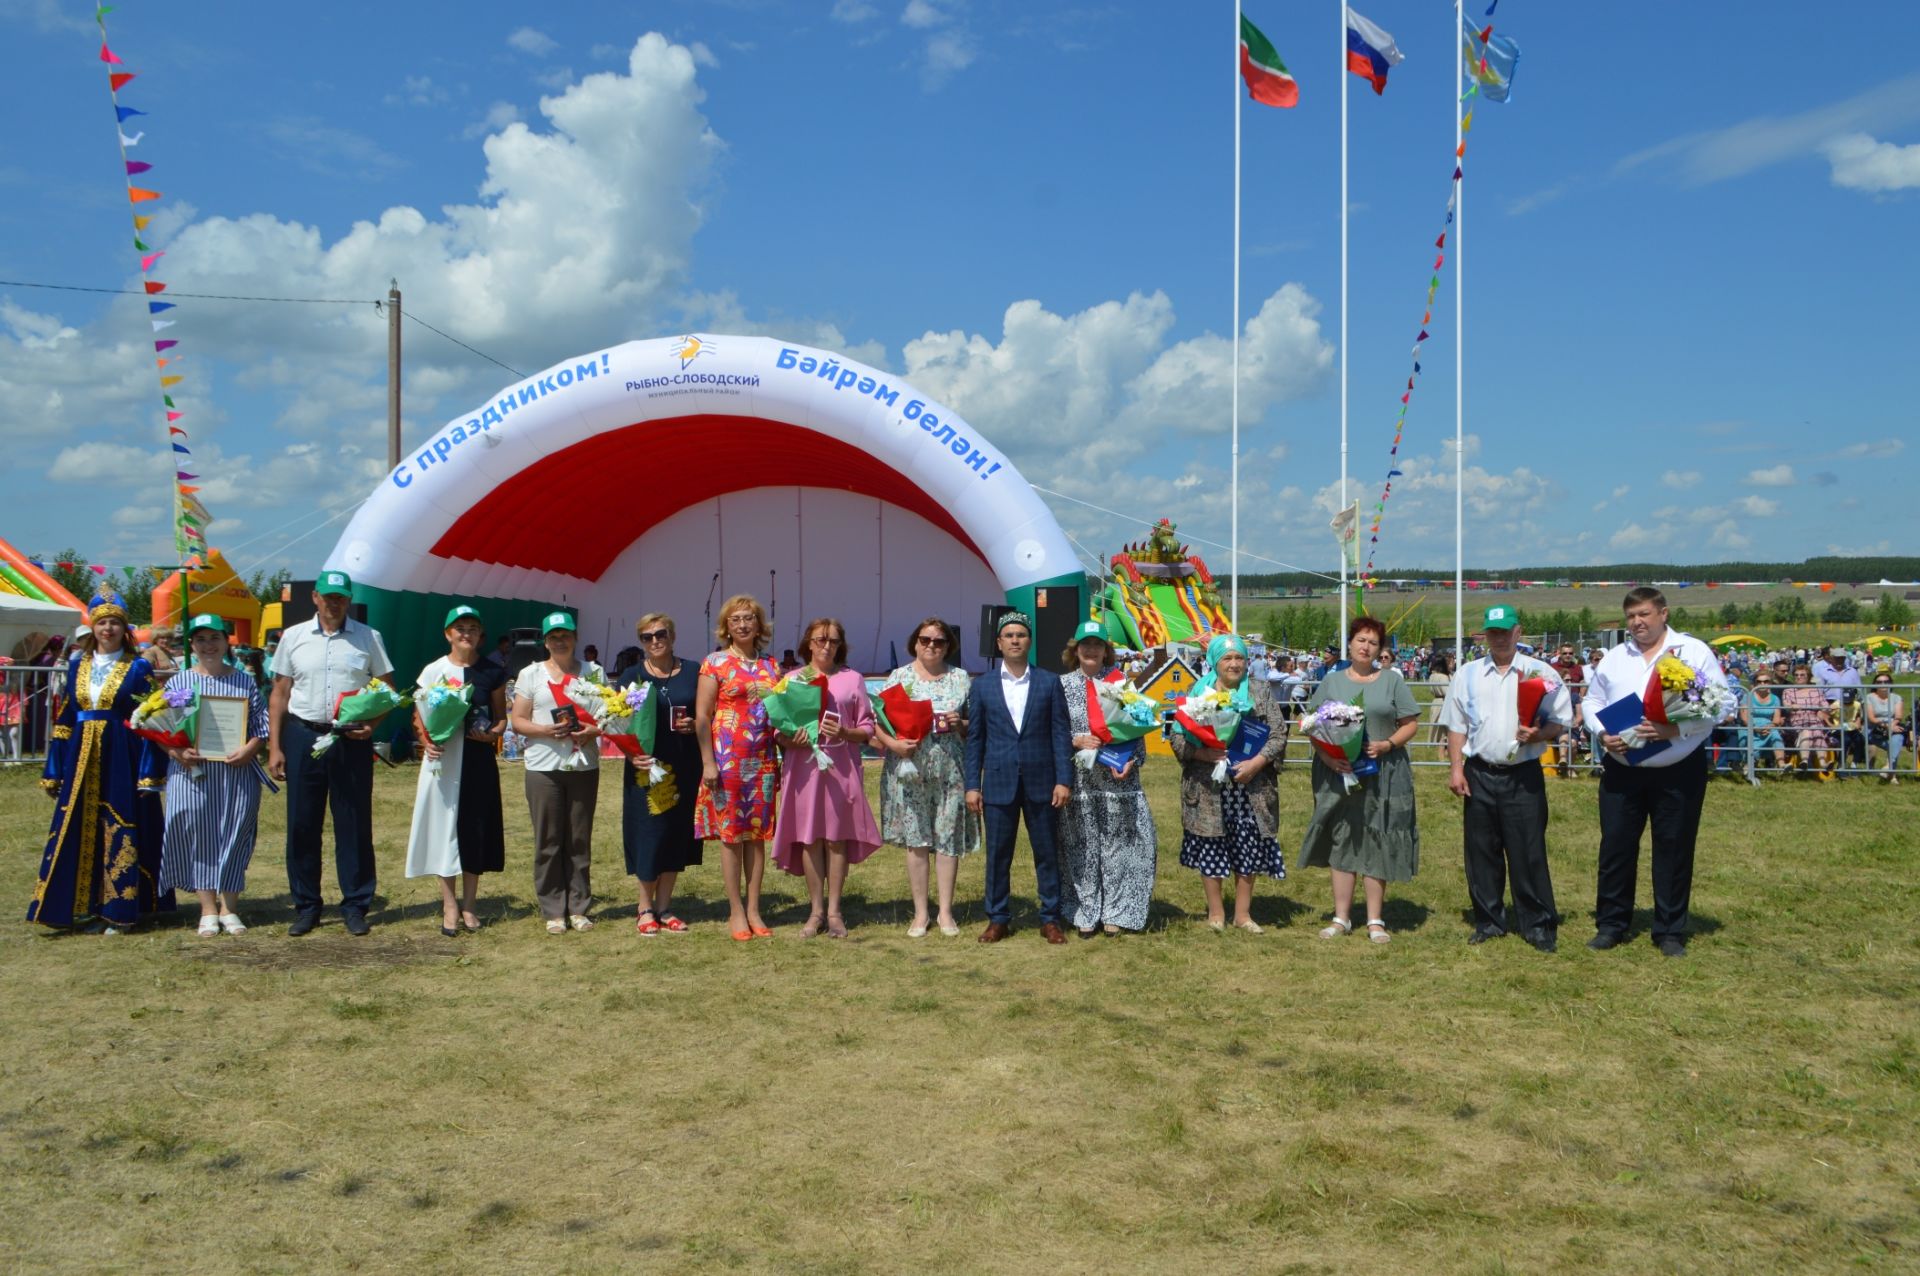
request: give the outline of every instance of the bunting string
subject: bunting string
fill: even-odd
[[[1386,475],[1380,494],[1370,510],[1367,561],[1359,576],[1362,587],[1370,590],[1380,583],[1374,572],[1384,518],[1395,480],[1404,476],[1399,457],[1412,398],[1422,372],[1421,351],[1431,335],[1433,304],[1447,258],[1449,236],[1453,233],[1464,168],[1465,136],[1472,129],[1473,109],[1467,109],[1460,119],[1461,139],[1453,152],[1452,174],[1442,230],[1434,242],[1435,252],[1417,336],[1411,348],[1411,365],[1394,422]],[[1466,73],[1472,82],[1462,100],[1484,91],[1488,100],[1507,102],[1514,68],[1519,58],[1518,46],[1504,36],[1496,45],[1491,24],[1477,31],[1469,31],[1462,53]],[[1486,9],[1490,18],[1497,0]]]
[[[153,340],[159,393],[173,462],[172,521],[175,549],[183,562],[193,562],[207,551],[206,528],[213,520],[198,495],[188,431],[180,423],[187,417],[173,396],[185,377],[177,370],[183,356],[171,352],[180,344],[178,338],[160,336],[179,322],[167,313],[177,309],[178,301],[160,299],[168,284],[151,276],[167,250],[153,248],[144,238],[155,214],[141,208],[161,201],[164,192],[134,183],[136,177],[146,181],[156,166],[150,161],[130,158],[129,153],[147,138],[144,129],[129,136],[124,126],[130,118],[147,116],[147,112],[121,102],[118,94],[140,74],[125,70],[125,61],[110,48],[106,17],[113,7],[98,4],[94,17],[100,33],[99,61],[108,68],[109,95],[117,121],[116,135],[125,177],[133,230],[132,242],[138,258]],[[106,574],[103,565],[88,564],[96,575]]]

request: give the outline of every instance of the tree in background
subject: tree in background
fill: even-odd
[[[1720,609],[1719,618],[1720,624],[1724,627],[1731,628],[1739,626],[1742,622],[1742,610],[1737,602],[1729,601]]]
[[[264,604],[282,601],[282,587],[293,579],[291,571],[284,566],[268,572],[264,569],[255,572],[247,581],[247,587],[256,599]]]
[[[100,585],[100,578],[90,571],[87,561],[78,551],[69,547],[56,554],[38,557],[48,575],[84,603],[93,596]]]
[[[1775,599],[1769,610],[1773,624],[1792,625],[1811,623],[1813,617],[1804,599],[1797,594],[1791,594]]]
[[[1914,613],[1910,605],[1890,592],[1883,592],[1874,611],[1874,623],[1881,626],[1892,627],[1904,627],[1914,623]]]
[[[1861,618],[1861,610],[1858,601],[1848,596],[1834,599],[1822,612],[1822,619],[1827,622],[1844,624],[1857,623]]]

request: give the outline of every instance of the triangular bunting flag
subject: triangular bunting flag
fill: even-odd
[[[182,454],[191,455],[190,449],[183,445],[178,443],[173,443],[172,447],[174,451]]]
[[[150,301],[148,304],[150,315],[154,315],[176,307],[176,303]]]
[[[165,388],[177,384],[184,379],[182,375],[163,376],[160,380],[160,384]]]
[[[176,476],[177,480],[184,481],[198,479],[200,476],[182,471],[177,471]]]
[[[112,64],[122,64],[122,60],[117,55],[113,54],[109,47],[103,43],[100,50],[99,58],[102,62]]]
[[[140,268],[143,273],[148,273],[155,262],[166,254],[166,250],[161,250],[142,255]]]
[[[1423,343],[1430,338],[1428,331],[1423,328],[1416,341]]]
[[[162,197],[162,192],[140,188],[129,185],[128,190],[128,196],[131,203],[156,200]]]
[[[184,414],[178,411],[168,411],[165,415],[167,421],[171,422],[182,418]]]
[[[154,281],[144,281],[143,286],[147,294],[152,295],[162,292],[167,286],[164,282]]]
[[[166,350],[178,345],[178,339],[166,339],[154,342],[154,347],[157,352]]]
[[[143,231],[152,219],[152,215],[148,214],[136,214],[133,218],[133,222],[137,231]]]
[[[116,112],[119,122],[123,122],[132,116],[138,115],[143,116],[148,113],[134,108],[122,106],[116,106]]]
[[[1446,233],[1443,231],[1436,241],[1435,246],[1438,248],[1443,249],[1445,245]]]
[[[110,90],[116,93],[129,82],[136,77],[137,73],[119,72],[110,74]]]
[[[1470,131],[1473,117],[1473,113],[1469,111],[1464,114],[1461,124],[1461,132],[1464,133]]]
[[[174,326],[178,321],[170,320],[154,319],[150,321],[153,331],[158,332]]]
[[[154,167],[151,163],[140,161],[125,161],[126,171],[130,176],[149,171]]]
[[[149,250],[149,245],[139,238],[137,236],[133,241],[136,250],[144,253]]]
[[[163,402],[167,408],[172,408],[177,406],[174,401],[171,395],[163,395]]]

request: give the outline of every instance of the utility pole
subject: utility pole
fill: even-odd
[[[401,294],[396,279],[390,279],[387,310],[388,318],[388,459],[390,471],[398,467],[402,456],[401,413]]]

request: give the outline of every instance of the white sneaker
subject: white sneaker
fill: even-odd
[[[220,914],[217,919],[220,928],[230,935],[237,935],[245,933],[247,928],[240,917],[236,913]]]

